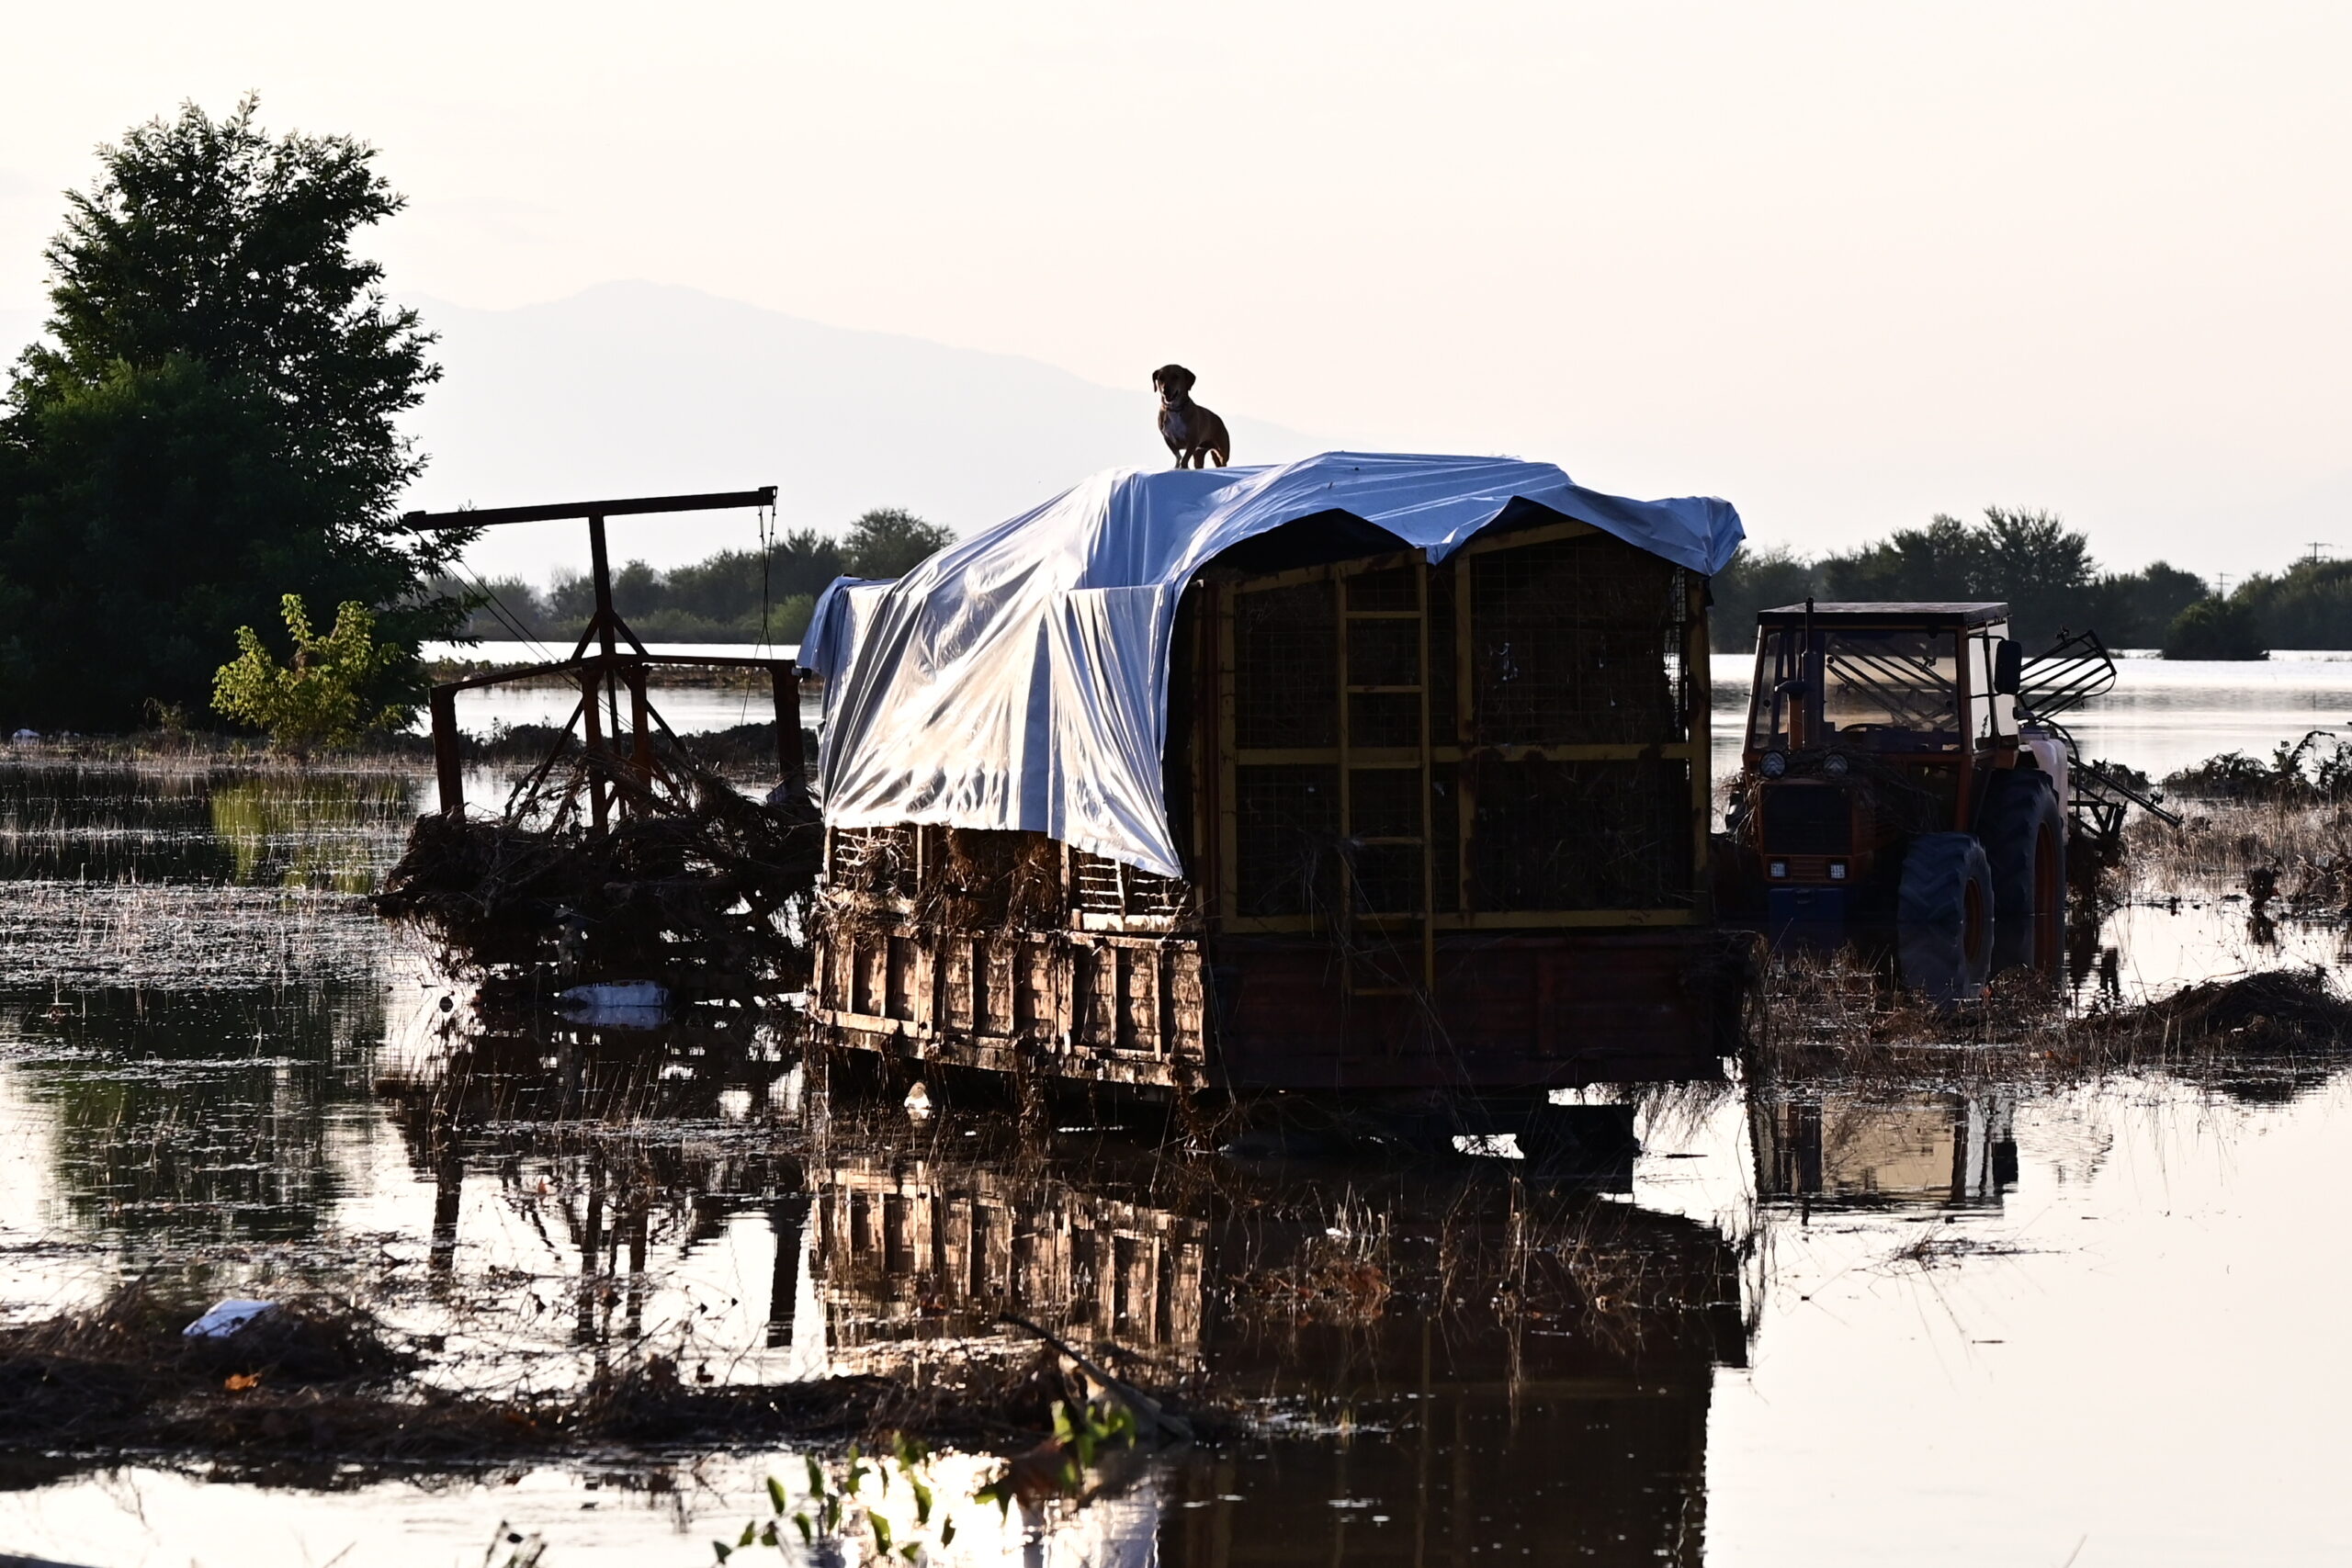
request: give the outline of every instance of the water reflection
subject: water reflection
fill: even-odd
[[[576,1380],[624,1355],[666,1354],[694,1365],[702,1381],[769,1382],[817,1370],[794,1358],[789,1328],[781,1339],[765,1331],[774,1314],[764,1288],[797,1269],[805,1185],[799,1159],[768,1110],[789,1111],[775,1095],[784,1076],[772,1023],[734,1009],[653,1031],[581,1029],[548,1014],[507,1013],[494,1029],[477,1031],[455,1010],[421,1049],[412,1043],[377,1084],[399,1130],[413,1179],[433,1190],[421,1290],[406,1302],[414,1322],[503,1363],[490,1374],[543,1385]]]
[[[870,1369],[922,1379],[959,1359],[1035,1354],[1005,1313],[1036,1320],[1145,1383],[1238,1400],[1250,1435],[1133,1469],[1112,1496],[996,1530],[976,1517],[957,1561],[1600,1560],[1779,1559],[1879,1561],[1953,1484],[1935,1452],[1965,1452],[1979,1506],[1937,1516],[1949,1555],[2062,1562],[2106,1496],[2111,1531],[2197,1510],[2184,1464],[2235,1466],[2206,1558],[2274,1556],[2331,1527],[2326,1419],[2352,1393],[2305,1348],[2311,1303],[2342,1293],[2309,1217],[2337,1172],[2352,1086],[2330,1062],[2236,1062],[2179,1078],[1938,1090],[1758,1086],[1697,1105],[1679,1141],[1647,1110],[1630,1203],[1522,1178],[1502,1159],[1394,1169],[1221,1161],[1116,1135],[1056,1134],[948,1110],[923,1124],[821,1103],[804,1115],[780,1037],[750,1016],[721,1014],[653,1032],[579,1031],[525,1008],[483,1023],[332,890],[398,849],[405,784],[0,768],[0,943],[22,982],[0,993],[0,1303],[19,1314],[55,1306],[62,1270],[112,1279],[176,1266],[232,1293],[293,1273],[368,1291],[466,1387],[567,1384],[626,1357],[673,1355],[684,1376],[750,1382]],[[234,1538],[251,1562],[475,1560],[497,1519],[527,1520],[557,1543],[549,1562],[700,1562],[797,1456],[761,1454],[626,1466],[563,1462],[514,1487],[391,1482],[340,1496],[107,1475],[4,1494],[0,1541],[86,1562],[161,1559],[156,1542]],[[2301,954],[2334,961],[2344,931],[2298,919],[2250,930],[2244,904],[2125,908],[2072,932],[2083,1000]],[[141,949],[139,986],[97,982]],[[1818,1506],[1831,1471],[1854,1511]],[[2227,1366],[2201,1367],[2196,1346],[2231,1346]],[[2228,1445],[2178,1437],[2229,1423]]]
[[[1272,1434],[1220,1454],[1174,1460],[1130,1490],[1115,1531],[1126,1551],[1189,1563],[1340,1560],[1352,1551],[1452,1562],[1487,1552],[1602,1562],[1701,1562],[1703,1551],[1707,1416],[1715,1367],[1745,1365],[1749,1331],[1736,1250],[1715,1227],[1483,1172],[1255,1178],[1222,1167],[1180,1168],[1139,1150],[1096,1145],[1078,1158],[984,1163],[956,1154],[841,1156],[811,1167],[813,1262],[835,1364],[921,1377],[939,1358],[1027,1354],[1035,1346],[1001,1317],[1032,1316],[1159,1386],[1203,1383],[1272,1415]]]
[[[346,1189],[330,1149],[330,1125],[366,1114],[365,1052],[384,1028],[380,987],[368,985],[311,985],[278,990],[168,992],[108,988],[78,991],[69,1000],[14,993],[4,1003],[15,1094],[53,1129],[55,1223],[120,1249],[128,1269],[173,1264],[198,1247],[238,1241],[281,1241],[314,1235]]]
[[[397,854],[399,840],[416,814],[416,782],[397,776],[210,767],[159,768],[59,763],[0,766],[0,881],[201,882],[239,886],[284,886],[365,893]]]
[[[1996,1209],[2019,1178],[2013,1090],[1990,1090],[1970,1093],[1894,1094],[1871,1098],[1850,1093],[1756,1093],[1749,1102],[1758,1193],[1767,1200],[1794,1201],[1801,1208],[1912,1205]]]

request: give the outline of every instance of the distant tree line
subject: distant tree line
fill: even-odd
[[[897,507],[867,511],[840,537],[810,529],[786,532],[767,550],[723,550],[698,562],[662,572],[638,559],[614,571],[615,607],[642,640],[670,642],[796,643],[807,629],[817,596],[837,577],[894,579],[954,540],[953,531]],[[574,638],[593,610],[593,586],[586,575],[566,574],[543,590],[513,576],[491,580],[469,593],[474,607],[462,635],[488,639],[511,639],[518,630],[548,642]],[[469,592],[469,586],[452,581],[445,585],[453,592]]]
[[[2223,599],[2201,577],[2160,561],[2133,572],[2104,573],[2091,558],[2086,538],[2050,513],[1992,507],[1974,524],[1939,513],[1924,528],[1906,528],[1848,553],[1806,558],[1783,547],[1743,553],[1713,581],[1712,637],[1719,650],[1752,648],[1758,611],[1805,600],[2001,601],[2011,606],[2013,633],[2033,651],[2067,631],[2095,630],[2109,648],[2156,648],[2170,659],[2257,659],[2270,648],[2352,649],[2352,562],[2304,561],[2277,575],[2254,574]]]

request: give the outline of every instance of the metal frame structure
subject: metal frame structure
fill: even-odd
[[[519,820],[548,803],[545,789],[575,731],[582,737],[583,767],[569,775],[552,807],[552,824],[560,827],[581,822],[581,795],[586,795],[585,829],[600,838],[623,816],[662,808],[664,795],[680,799],[684,786],[656,753],[657,732],[676,750],[682,745],[648,698],[648,675],[657,668],[766,670],[770,673],[777,734],[777,756],[786,788],[806,788],[799,729],[798,671],[793,660],[657,655],[650,653],[614,606],[605,526],[610,517],[774,506],[777,490],[771,485],[759,490],[404,514],[403,525],[418,531],[441,531],[541,521],[584,521],[588,524],[594,608],[569,659],[507,668],[435,685],[430,699],[440,812],[450,817],[465,809],[463,769],[455,715],[458,694],[500,684],[563,677],[578,687],[580,697],[550,751],[510,795],[505,815]],[[628,719],[622,717],[622,693],[627,692]]]

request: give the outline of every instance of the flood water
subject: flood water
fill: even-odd
[[[479,1025],[465,997],[357,899],[395,857],[426,778],[118,769],[0,765],[0,1314],[15,1322],[95,1302],[132,1277],[220,1298],[313,1285],[363,1295],[457,1387],[575,1387],[604,1365],[657,1351],[716,1383],[879,1370],[918,1381],[971,1359],[1028,1354],[1001,1310],[1127,1353],[1126,1374],[1152,1387],[1206,1378],[1250,1416],[1245,1437],[1116,1464],[1102,1496],[1026,1516],[968,1501],[998,1459],[948,1452],[932,1474],[959,1529],[949,1562],[2243,1563],[2341,1561],[2352,1545],[2331,1433],[2352,1383],[2324,1327],[2352,1275],[2327,1238],[2325,1196],[2352,1132],[2352,1073],[2326,1065],[2229,1066],[2036,1082],[1701,1086],[1634,1095],[1640,1156],[1562,1185],[1502,1156],[1408,1166],[1187,1155],[1153,1130],[1079,1124],[1035,1136],[997,1113],[950,1109],[927,1118],[812,1096],[774,1029],[755,1021],[602,1036],[533,1021]],[[408,1473],[322,1467],[299,1477],[62,1461],[0,1469],[0,1548],[81,1564],[478,1564],[501,1523],[547,1541],[544,1565],[702,1563],[766,1506],[764,1479],[803,1473],[799,1452],[684,1452]],[[2229,689],[2128,666],[2106,753],[2158,773],[2231,744],[2264,750],[2352,699],[2321,671]],[[2298,958],[2338,966],[2344,930],[2327,921],[2260,931],[2216,897],[2125,907],[2099,932],[2126,993]]]
[[[2280,651],[2260,661],[2176,661],[2143,656],[2117,658],[2117,682],[2109,694],[2063,716],[2086,757],[2123,762],[2157,779],[2225,751],[2236,750],[2267,760],[2276,746],[2292,744],[2314,728],[2352,727],[2352,653]],[[1751,655],[1718,653],[1710,660],[1714,772],[1719,779],[1736,770],[1755,667]]]
[[[2109,695],[2064,717],[2087,756],[2125,762],[2157,778],[2233,749],[2261,758],[2317,727],[2352,727],[2352,653],[2280,651],[2263,661],[2170,661],[2145,656],[2119,658],[2117,685]],[[673,728],[682,733],[717,730],[772,717],[765,693],[673,684],[655,697]],[[460,697],[459,725],[481,732],[494,724],[564,723],[571,710],[574,694],[550,685],[469,692]],[[1710,662],[1714,769],[1719,779],[1736,768],[1755,662],[1749,654],[1717,653]],[[530,663],[551,656],[538,647],[517,643],[484,643],[470,649],[430,645],[427,651],[503,663]],[[653,645],[652,652],[735,657],[790,656],[797,649],[763,649],[747,645]],[[813,695],[804,708],[804,724],[818,722]]]

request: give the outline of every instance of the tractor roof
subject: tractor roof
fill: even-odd
[[[1915,601],[1847,602],[1815,601],[1810,612],[1815,621],[1832,620],[1881,623],[1891,622],[1935,622],[1973,626],[2008,620],[2010,613],[2006,604],[1995,602],[1931,602]],[[1758,615],[1759,626],[1785,626],[1803,622],[1808,613],[1806,605],[1799,604],[1762,610]]]

